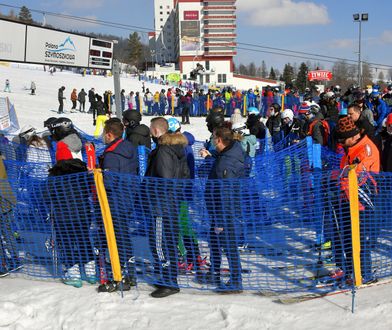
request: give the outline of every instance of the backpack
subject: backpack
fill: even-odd
[[[322,125],[323,143],[324,146],[328,146],[330,133],[330,126],[328,122],[326,120],[322,119],[323,120],[317,119],[312,122],[309,127],[308,136],[312,136],[313,134],[314,126],[315,128],[316,124],[320,122]]]

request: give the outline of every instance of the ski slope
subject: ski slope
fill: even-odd
[[[351,314],[351,293],[345,293],[291,305],[284,305],[274,302],[274,297],[264,297],[251,292],[246,292],[240,295],[218,295],[212,292],[202,292],[191,290],[182,290],[179,294],[162,299],[154,299],[148,295],[154,289],[146,284],[140,284],[137,289],[125,293],[123,299],[119,293],[105,294],[96,293],[95,286],[86,284],[80,289],[66,286],[59,282],[30,280],[16,275],[0,279],[0,328],[9,329],[251,329],[358,329],[392,329],[392,321],[389,313],[392,307],[392,300],[390,296],[391,285],[377,286],[357,291],[356,297],[356,314]],[[99,76],[85,76],[64,72],[58,72],[51,76],[40,67],[34,66],[13,65],[9,67],[0,66],[0,97],[8,96],[15,106],[21,127],[29,124],[42,131],[44,120],[52,116],[57,116],[57,91],[60,86],[65,85],[65,109],[69,110],[71,106],[70,95],[73,88],[89,90],[93,86],[100,95],[107,89],[113,90],[113,79]],[[191,125],[185,126],[199,141],[208,138],[209,133],[205,127],[204,118],[191,118]],[[92,124],[92,115],[76,113],[67,115],[78,127],[90,134],[95,130]],[[121,85],[127,92],[141,90],[141,83],[135,79],[122,78]],[[31,96],[25,87],[29,87],[33,79],[37,86],[37,95]],[[4,81],[10,78],[12,93],[3,93]],[[160,90],[163,86],[146,84],[153,91]],[[148,125],[150,118],[146,117],[142,120]]]

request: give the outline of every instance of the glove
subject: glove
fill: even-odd
[[[93,119],[93,126],[96,126],[96,119]]]

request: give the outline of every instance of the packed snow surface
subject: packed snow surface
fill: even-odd
[[[264,297],[253,292],[245,292],[239,295],[218,295],[212,292],[201,292],[193,290],[183,290],[178,294],[162,299],[154,299],[148,295],[154,289],[146,284],[140,284],[137,289],[125,293],[123,298],[119,293],[105,294],[97,294],[95,286],[86,284],[80,289],[67,286],[59,282],[30,280],[12,276],[0,279],[0,328],[11,329],[214,329],[392,329],[392,319],[390,315],[392,308],[391,285],[377,286],[360,290],[356,293],[355,314],[351,314],[351,293],[344,293],[290,305],[284,305],[274,302],[275,297]],[[113,78],[98,76],[87,76],[66,72],[58,72],[51,76],[39,66],[31,66],[14,64],[9,66],[0,66],[0,97],[8,96],[15,106],[21,127],[29,123],[39,130],[43,130],[43,121],[49,117],[57,116],[57,89],[62,86],[67,87],[64,94],[67,98],[64,109],[69,111],[71,107],[70,95],[73,88],[89,90],[93,86],[100,95],[106,90],[113,90]],[[92,115],[78,113],[74,114],[65,113],[77,126],[88,133],[93,134]],[[209,137],[203,118],[191,118],[191,125],[187,125],[186,129],[195,135],[197,140],[203,140]],[[120,85],[128,92],[141,90],[141,82],[135,79],[123,77]],[[7,77],[10,81],[12,93],[3,93],[3,85]],[[28,94],[31,81],[35,81],[37,88],[35,97]],[[163,86],[146,84],[153,91],[160,90]],[[150,118],[143,118],[144,123],[148,124]]]

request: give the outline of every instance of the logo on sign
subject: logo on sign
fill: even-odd
[[[332,74],[330,71],[324,70],[318,70],[314,71],[310,71],[308,74],[308,80],[311,81],[315,80],[322,81],[328,81],[332,79]]]
[[[68,36],[63,43],[57,44],[49,42],[45,42],[45,57],[48,58],[52,58],[68,60],[75,60],[75,55],[73,54],[76,50],[76,47],[70,36]]]
[[[199,12],[197,11],[184,11],[184,20],[199,20]]]

